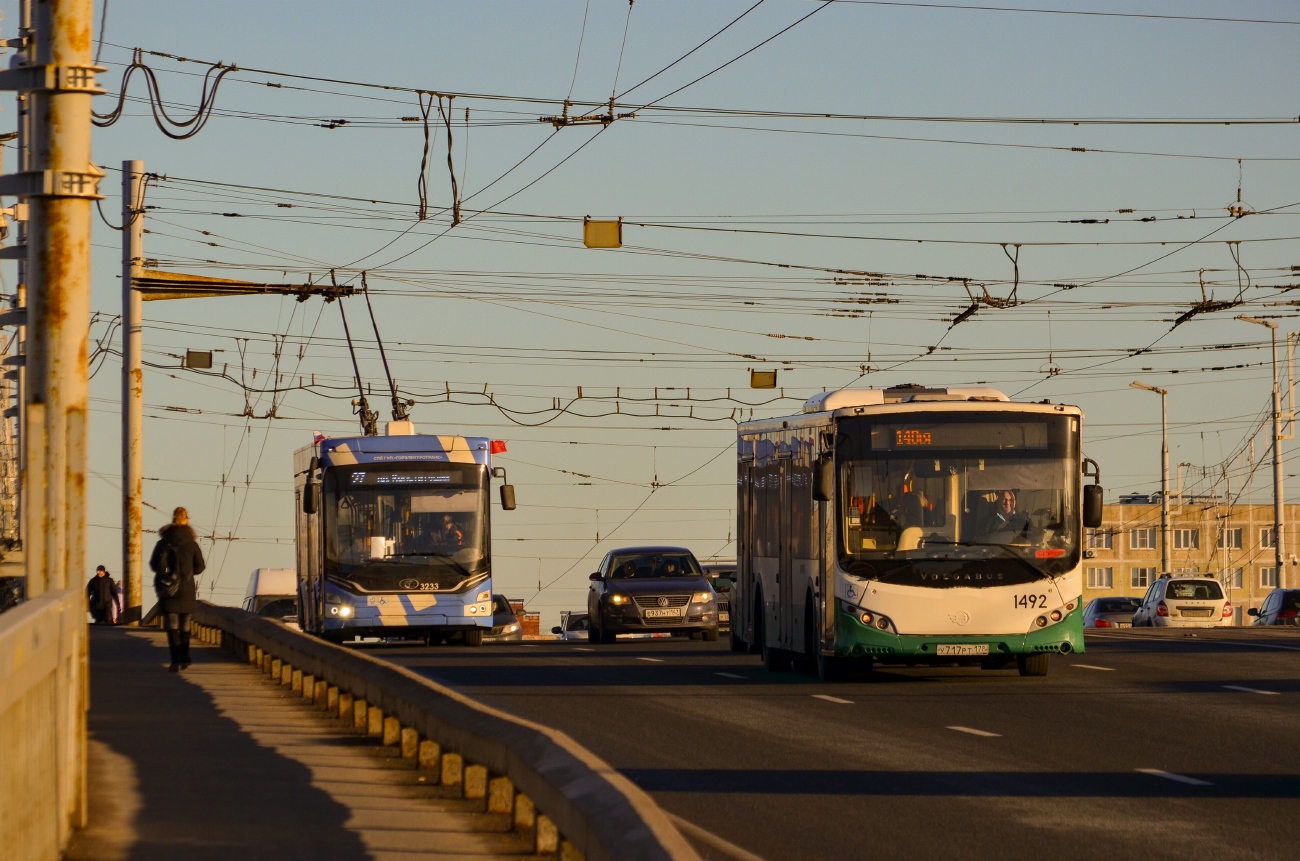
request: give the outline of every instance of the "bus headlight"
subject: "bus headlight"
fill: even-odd
[[[696,603],[707,603],[713,601],[713,592],[704,591],[693,594],[692,601]]]
[[[338,615],[345,618],[353,615],[353,609],[351,606],[343,605],[338,608]]]
[[[490,600],[491,596],[489,589],[484,591],[480,592],[476,599],[478,602],[482,602]]]
[[[628,603],[629,599],[626,595],[616,593],[610,596],[610,602],[615,605],[620,605]]]

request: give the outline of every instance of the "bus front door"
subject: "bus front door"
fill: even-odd
[[[779,455],[780,471],[779,484],[780,512],[778,532],[779,549],[778,600],[778,619],[779,647],[786,649],[793,647],[794,608],[793,583],[794,579],[791,561],[791,483],[792,465],[788,450]]]

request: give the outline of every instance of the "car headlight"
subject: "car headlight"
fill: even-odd
[[[490,600],[491,596],[490,591],[487,590],[480,592],[475,601],[481,602]]]
[[[511,624],[505,627],[505,633],[510,633],[515,631],[519,629],[519,624]]]
[[[619,605],[625,604],[630,600],[626,595],[618,594],[613,594],[609,597],[612,604]]]
[[[692,601],[696,603],[707,603],[713,600],[714,594],[708,591],[704,591],[693,594]]]

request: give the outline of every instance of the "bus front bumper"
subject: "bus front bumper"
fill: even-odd
[[[908,662],[920,661],[977,663],[1037,653],[1083,653],[1085,649],[1082,621],[1082,607],[1078,606],[1059,622],[1027,633],[981,634],[950,636],[900,635],[863,624],[857,617],[837,608],[835,655],[854,657],[874,657],[887,662],[892,659]],[[939,646],[975,646],[974,653],[939,655]],[[979,647],[988,647],[984,654]]]

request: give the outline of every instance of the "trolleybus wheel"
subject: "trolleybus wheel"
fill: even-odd
[[[1047,676],[1050,662],[1050,654],[1044,652],[1027,655],[1022,655],[1017,658],[1018,669],[1021,676]]]
[[[484,633],[481,628],[476,628],[465,631],[464,635],[464,645],[468,647],[480,647],[483,643]]]
[[[837,681],[844,677],[844,663],[842,658],[834,655],[824,655],[819,651],[816,656],[816,669],[819,680],[823,682],[830,682]]]
[[[733,626],[729,632],[730,652],[748,652],[748,644],[742,639],[738,635],[737,629]]]

